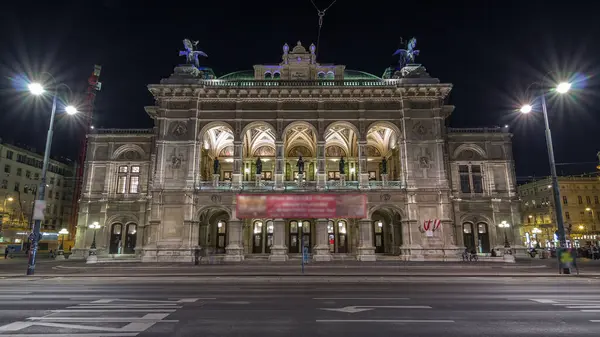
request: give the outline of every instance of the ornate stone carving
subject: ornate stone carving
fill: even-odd
[[[390,200],[391,199],[391,195],[389,194],[381,194],[380,196],[380,200],[385,202]]]
[[[273,147],[269,146],[261,146],[255,150],[253,156],[258,157],[258,156],[265,157],[275,156],[275,150]]]
[[[369,145],[367,145],[366,148],[366,152],[368,157],[381,157],[381,155],[382,155],[378,149],[373,146]]]
[[[139,152],[133,151],[127,151],[123,153],[118,157],[118,161],[119,160],[138,161],[143,159]]]
[[[430,129],[425,125],[421,122],[416,122],[413,126],[413,132],[416,136],[417,138],[422,139],[426,137],[430,132]]]
[[[326,148],[326,156],[329,157],[346,157],[347,155],[345,151],[339,146],[335,145],[331,145]]]
[[[173,126],[171,132],[173,136],[177,138],[181,138],[185,136],[187,133],[187,127],[184,123],[180,122],[176,122]]]
[[[359,109],[359,103],[357,102],[326,102],[324,105],[324,109],[329,110],[355,110]]]
[[[190,106],[189,102],[185,101],[169,101],[168,104],[168,109],[178,110],[182,110],[189,109]]]
[[[316,102],[284,102],[281,107],[285,110],[314,110],[318,109],[318,103]]]
[[[202,105],[202,109],[205,110],[235,110],[236,108],[236,103],[234,102],[203,102]]]
[[[175,170],[179,170],[182,166],[182,163],[184,159],[182,154],[180,152],[178,155],[175,149],[171,157],[171,168]]]
[[[212,196],[211,194],[211,200],[213,203],[217,203],[217,204],[221,202],[221,196],[217,194],[213,194]]]
[[[420,168],[429,169],[430,167],[430,158],[427,156],[421,156],[419,159],[419,164]]]

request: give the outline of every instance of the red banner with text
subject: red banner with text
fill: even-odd
[[[367,218],[367,197],[363,194],[346,194],[342,195],[330,194],[279,194],[257,195],[253,194],[251,195],[237,195],[237,201],[236,216],[238,219],[249,218]]]

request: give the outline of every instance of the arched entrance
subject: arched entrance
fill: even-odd
[[[488,224],[483,222],[479,222],[477,225],[477,236],[479,251],[481,253],[486,253],[490,252],[490,242],[489,237]]]
[[[346,220],[329,220],[327,225],[328,239],[329,248],[331,253],[348,253],[348,224]]]
[[[374,211],[371,216],[372,222],[372,229],[373,245],[375,248],[375,253],[398,254],[401,252],[399,247],[403,245],[402,237],[402,230],[401,223],[402,217],[399,210],[392,207],[388,207],[384,206]]]
[[[463,222],[463,241],[465,248],[467,248],[469,252],[475,250],[475,244],[474,237],[473,224],[469,222],[465,222],[464,224]]]
[[[310,221],[306,220],[290,220],[289,223],[289,234],[288,245],[290,254],[297,254],[301,252],[300,248],[302,244],[309,249],[310,253],[312,245],[311,238],[311,230],[312,225]]]
[[[273,242],[273,235],[274,225],[272,220],[265,221],[261,220],[255,220],[252,224],[253,233],[252,242],[252,253],[257,254],[266,253],[270,253]]]
[[[109,254],[134,254],[136,245],[137,233],[137,223],[127,223],[125,226],[121,223],[113,223],[110,227],[109,250]]]

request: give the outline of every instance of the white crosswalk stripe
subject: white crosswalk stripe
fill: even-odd
[[[600,298],[596,299],[529,299],[532,301],[542,304],[546,304],[558,307],[569,309],[577,309],[581,312],[590,313],[600,313]],[[600,320],[590,320],[590,322],[596,323],[600,323]]]

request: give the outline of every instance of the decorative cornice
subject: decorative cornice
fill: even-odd
[[[261,81],[250,81],[247,86],[240,84],[243,82],[222,82],[229,85],[207,85],[208,81],[203,84],[154,84],[148,86],[149,91],[154,95],[155,99],[166,100],[187,100],[191,98],[198,99],[285,99],[345,99],[352,98],[369,99],[394,98],[399,99],[406,98],[443,99],[449,94],[452,88],[452,84],[403,84],[385,81],[374,81],[367,85],[367,81],[357,81],[366,83],[354,86],[348,85],[339,85],[323,86],[321,82],[305,81],[271,82]]]

